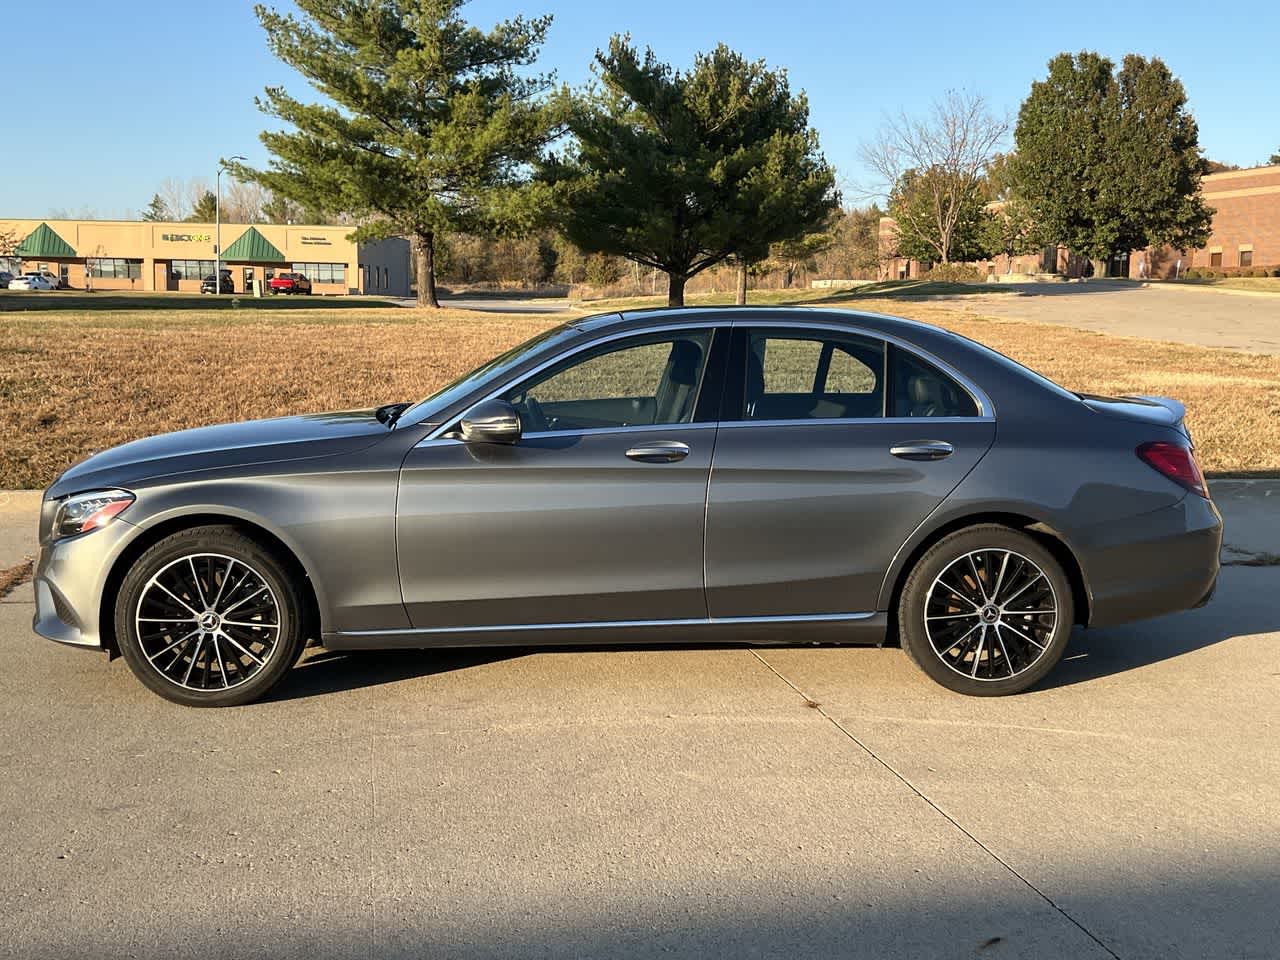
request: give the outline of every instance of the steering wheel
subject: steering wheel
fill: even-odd
[[[528,422],[526,432],[540,432],[549,429],[549,422],[539,402],[532,396],[526,395],[523,402],[524,414]]]

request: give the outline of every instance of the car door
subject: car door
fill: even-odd
[[[527,376],[496,394],[514,405],[521,416],[522,436],[514,445],[465,442],[450,435],[427,440],[411,450],[402,468],[397,513],[399,563],[405,607],[415,629],[434,629],[706,619],[702,560],[706,496],[729,333],[703,325],[630,336],[586,348]]]
[[[802,326],[760,327],[736,325],[726,388],[724,415],[718,435],[708,496],[706,558],[708,607],[712,618],[843,615],[873,612],[884,575],[899,546],[987,452],[994,438],[995,423],[967,388],[922,356],[873,336]]]

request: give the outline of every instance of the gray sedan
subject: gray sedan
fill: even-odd
[[[46,492],[41,514],[34,629],[48,639],[122,655],[139,680],[163,697],[188,705],[229,706],[260,698],[286,675],[309,641],[333,650],[503,644],[884,642],[896,638],[922,671],[951,690],[974,695],[1014,694],[1036,683],[1058,663],[1074,625],[1108,625],[1189,608],[1208,601],[1216,582],[1222,523],[1194,458],[1180,403],[1164,398],[1105,398],[1073,394],[975,342],[927,324],[868,314],[794,309],[687,309],[604,315],[567,323],[501,355],[419,403],[209,427],[148,438],[97,454],[67,471]]]

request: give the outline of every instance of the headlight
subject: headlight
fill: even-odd
[[[83,533],[102,527],[130,506],[136,500],[133,494],[124,490],[112,489],[82,493],[71,496],[62,502],[55,517],[53,528],[53,538],[58,539]]]

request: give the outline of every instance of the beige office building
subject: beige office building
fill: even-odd
[[[47,270],[59,276],[64,286],[78,289],[199,292],[201,281],[215,272],[215,224],[135,221],[0,219],[0,236],[17,242],[6,259],[23,272]],[[352,228],[336,226],[223,223],[220,228],[223,269],[230,271],[236,293],[252,292],[256,280],[263,289],[277,272],[299,272],[311,279],[314,293],[333,295],[364,294],[403,297],[410,296],[410,249],[407,240],[397,238],[360,243],[346,239]]]

